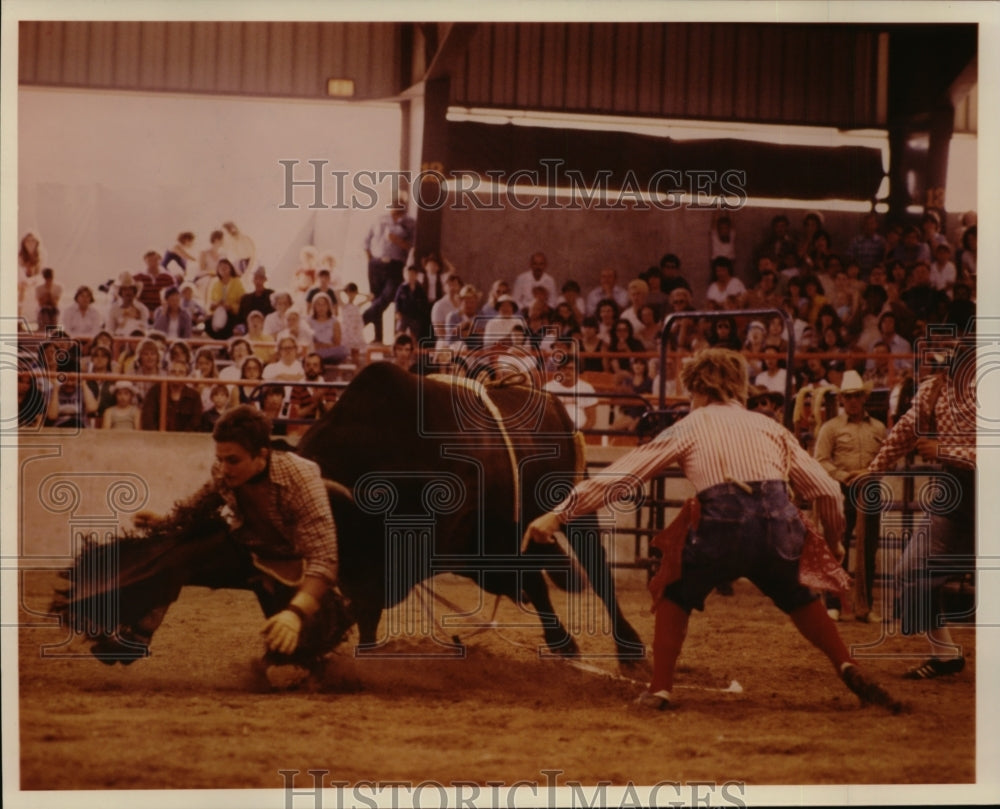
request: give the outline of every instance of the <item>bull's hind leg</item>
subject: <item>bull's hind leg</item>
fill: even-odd
[[[586,515],[565,526],[564,531],[577,557],[588,576],[594,591],[602,601],[612,621],[612,632],[620,665],[636,664],[645,659],[645,648],[638,634],[622,613],[617,600],[614,578],[601,538],[598,520],[595,515]]]
[[[550,599],[547,585],[540,571],[527,570],[522,572],[522,583],[523,591],[538,613],[543,626],[543,635],[550,651],[561,656],[574,657],[580,653],[576,642],[565,628],[556,613]]]
[[[513,571],[509,570],[496,571],[484,570],[478,575],[473,572],[456,571],[478,581],[482,589],[493,594],[507,596],[517,603],[529,604],[537,612],[542,625],[544,639],[550,651],[563,656],[576,656],[579,652],[576,642],[562,624],[551,602],[546,582],[540,571],[532,570]]]

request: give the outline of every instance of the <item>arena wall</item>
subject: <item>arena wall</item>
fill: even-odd
[[[131,526],[133,513],[145,509],[164,513],[179,499],[195,492],[209,477],[215,449],[209,434],[85,430],[78,432],[47,430],[34,434],[22,434],[18,449],[18,505],[16,521],[17,548],[6,542],[6,554],[17,555],[21,567],[63,567],[74,554],[80,533],[95,533],[100,536]],[[628,448],[587,445],[588,464],[606,465],[625,452]],[[635,536],[621,532],[616,537],[612,560],[620,564],[634,560]],[[693,489],[685,479],[669,479],[665,496],[678,500],[691,496]],[[635,520],[629,514],[618,516],[619,527],[635,527]],[[891,485],[898,499],[901,492],[901,478],[891,478]]]
[[[85,430],[78,432],[47,430],[34,434],[22,434],[18,449],[17,555],[22,565],[61,566],[74,554],[74,536],[82,532],[103,532],[131,526],[133,513],[145,509],[164,513],[179,499],[197,490],[209,477],[215,449],[209,434]],[[623,448],[587,447],[591,461],[606,462],[623,453]],[[631,538],[622,538],[620,554],[631,553]]]
[[[32,435],[21,435],[19,444],[17,533],[21,566],[62,562],[74,553],[74,536],[82,532],[104,532],[131,525],[132,514],[141,509],[164,512],[179,498],[194,492],[208,477],[213,457],[213,445],[209,434],[160,433],[84,430],[77,432],[48,430]]]
[[[597,284],[599,271],[603,266],[614,266],[623,285],[671,251],[682,259],[681,270],[693,288],[696,304],[701,302],[710,281],[710,234],[715,210],[686,207],[665,211],[652,208],[645,210],[543,210],[540,204],[528,212],[506,207],[502,210],[446,210],[443,219],[442,251],[466,280],[487,291],[493,280],[503,278],[512,284],[517,275],[527,270],[531,253],[540,250],[548,255],[549,271],[560,285],[571,277],[579,282],[585,294]],[[767,235],[772,217],[782,212],[789,217],[793,234],[799,232],[805,210],[761,207],[747,207],[731,213],[736,230],[736,275],[747,281],[753,251]],[[862,213],[834,211],[823,212],[825,228],[830,232],[835,248],[842,252],[859,230]]]

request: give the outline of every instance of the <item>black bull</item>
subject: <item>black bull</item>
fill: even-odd
[[[374,647],[382,611],[402,601],[414,585],[437,573],[451,572],[469,577],[486,591],[531,604],[540,615],[547,647],[562,655],[575,655],[578,646],[555,615],[542,571],[565,590],[583,587],[578,567],[560,552],[534,546],[524,555],[519,548],[525,525],[563,499],[578,472],[580,454],[567,413],[555,397],[521,385],[493,385],[483,397],[481,388],[464,380],[414,376],[389,363],[376,363],[361,371],[330,412],[303,436],[296,451],[318,463],[330,486],[340,554],[340,587],[350,603],[350,616],[318,642],[331,647],[342,639],[352,620],[357,623],[362,647]],[[231,544],[209,498],[193,502],[193,514],[179,507],[168,522],[141,536],[124,536],[115,548],[91,547],[78,560],[69,592],[57,600],[57,609],[81,630],[99,639],[94,654],[108,662],[129,660],[116,636],[122,635],[128,648],[128,626],[145,622],[147,629],[135,644],[139,657],[166,608],[184,585],[241,586],[245,569],[220,577],[219,571],[228,569]],[[591,515],[566,526],[565,535],[611,619],[612,634],[621,663],[641,659],[645,653],[637,634],[621,613],[596,519]],[[282,586],[256,592],[267,615],[277,611],[293,592]],[[111,587],[95,593],[93,570],[120,564],[120,574]],[[106,608],[112,594],[120,613]]]

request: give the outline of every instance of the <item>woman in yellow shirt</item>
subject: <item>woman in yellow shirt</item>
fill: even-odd
[[[229,338],[238,322],[237,318],[240,300],[245,293],[241,280],[236,275],[233,264],[224,257],[218,263],[216,271],[217,278],[212,282],[209,292],[209,304],[210,316],[206,324],[206,332],[215,339],[225,340]]]

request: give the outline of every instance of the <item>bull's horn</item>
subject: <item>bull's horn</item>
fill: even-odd
[[[335,493],[335,494],[348,500],[353,503],[355,499],[352,491],[339,482],[324,478],[323,480],[324,484],[328,491]]]

